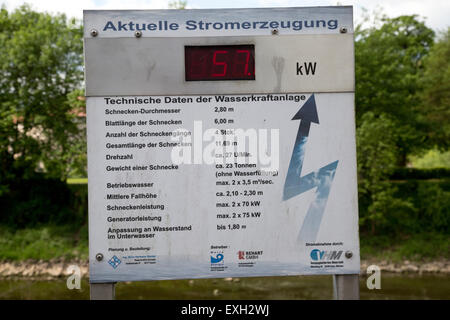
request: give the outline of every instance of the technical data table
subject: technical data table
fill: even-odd
[[[347,184],[349,177],[356,180],[355,162],[345,160],[354,158],[354,129],[347,119],[353,119],[352,94],[275,94],[126,97],[95,97],[88,101],[88,120],[96,122],[91,128],[91,171],[96,173],[91,182],[97,189],[92,224],[103,226],[90,235],[98,251],[104,253],[109,263],[98,264],[94,272],[102,281],[112,280],[110,273],[114,270],[114,279],[144,278],[167,279],[181,267],[186,278],[238,276],[247,274],[258,275],[359,272],[359,260],[345,258],[345,251],[356,251],[354,212],[356,186]],[[338,229],[343,219],[354,222]]]

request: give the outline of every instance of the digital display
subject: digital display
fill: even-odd
[[[255,80],[255,68],[254,45],[223,45],[219,46],[185,46],[185,77],[186,81],[200,81],[223,80]]]

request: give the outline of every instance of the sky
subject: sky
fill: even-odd
[[[271,7],[313,6],[346,5],[354,5],[354,11],[355,23],[361,22],[364,11],[363,7],[369,12],[373,12],[381,8],[383,13],[390,17],[395,17],[400,15],[417,14],[425,19],[426,25],[437,31],[447,29],[450,25],[450,0],[334,0],[187,0],[188,8],[196,9],[211,8],[238,8]],[[82,18],[82,9],[164,9],[168,8],[169,0],[55,0],[0,0],[1,4],[6,5],[6,8],[10,10],[15,8],[26,2],[32,5],[32,8],[39,11],[47,11],[53,13],[64,13],[70,17]]]

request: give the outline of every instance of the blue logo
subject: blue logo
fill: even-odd
[[[222,254],[217,254],[214,258],[213,256],[209,257],[211,258],[211,263],[214,264],[222,262],[224,258],[224,255]]]
[[[115,270],[118,267],[121,262],[121,260],[117,257],[114,255],[108,262]]]
[[[312,260],[317,261],[321,259],[323,257],[324,251],[321,251],[317,249],[315,249],[311,251],[310,256]]]
[[[342,250],[338,251],[321,251],[317,249],[313,249],[310,253],[310,255],[311,259],[315,261],[324,260],[338,260],[340,259],[343,252]]]

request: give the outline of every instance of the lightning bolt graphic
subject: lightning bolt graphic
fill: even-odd
[[[293,150],[284,186],[283,197],[284,201],[317,187],[314,200],[309,207],[296,241],[303,242],[314,242],[316,238],[322,219],[338,163],[337,160],[319,169],[318,171],[312,172],[302,177],[301,176],[306,144],[308,139],[311,123],[319,124],[315,99],[313,94],[300,109],[291,120],[301,120]]]

